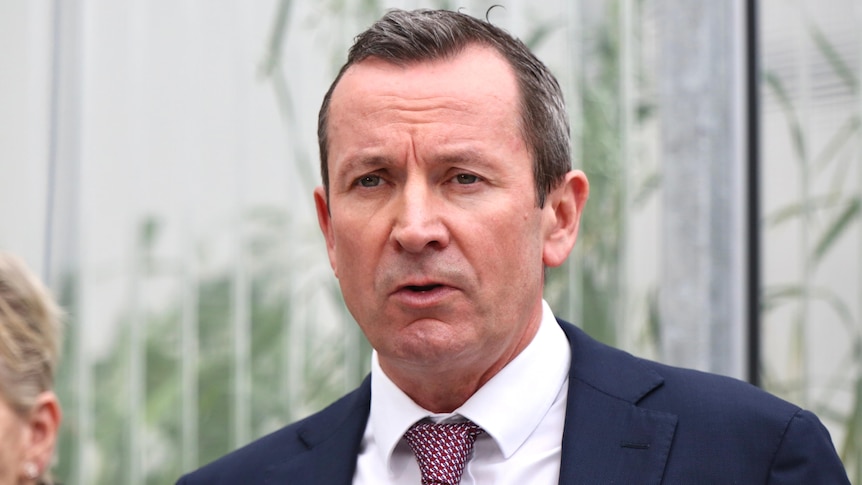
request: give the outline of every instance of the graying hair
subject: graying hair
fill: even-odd
[[[48,291],[36,277],[31,273],[20,259],[8,253],[0,251],[0,397],[12,406],[19,414],[24,415],[32,409],[39,394],[53,389],[55,371],[60,352],[62,313]]]
[[[454,57],[470,45],[481,45],[493,48],[509,62],[515,73],[519,89],[522,135],[533,157],[533,168],[538,206],[543,207],[547,193],[557,185],[571,168],[569,124],[561,89],[556,79],[549,70],[523,43],[498,27],[463,13],[443,10],[421,10],[407,11],[395,9],[388,12],[367,30],[357,36],[346,61],[325,96],[319,113],[318,132],[322,180],[328,199],[329,191],[328,148],[328,117],[332,94],[339,81],[350,66],[372,57],[399,65]]]

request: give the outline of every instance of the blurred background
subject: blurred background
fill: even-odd
[[[585,170],[593,186],[576,251],[565,266],[548,272],[546,296],[558,316],[574,322],[596,337],[641,356],[745,379],[817,413],[825,422],[854,482],[862,484],[862,348],[862,215],[862,150],[860,77],[862,67],[862,0],[549,0],[441,1],[325,0],[1,0],[0,5],[0,248],[20,254],[48,283],[70,315],[58,386],[65,414],[56,469],[60,481],[71,484],[167,484],[183,473],[327,404],[359,383],[368,370],[370,348],[345,309],[317,227],[311,191],[320,181],[315,127],[319,105],[354,36],[389,8],[444,7],[486,18],[527,42],[558,77],[566,93],[573,129],[574,165]]]

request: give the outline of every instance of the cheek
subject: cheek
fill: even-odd
[[[387,236],[381,228],[375,227],[371,221],[367,223],[340,227],[336,235],[336,251],[338,270],[338,277],[342,285],[349,285],[353,284],[366,285],[359,280],[365,281],[373,277],[375,268],[379,262],[381,247],[386,244]]]
[[[8,422],[0,422],[0,483],[14,483],[12,479],[17,473],[17,467],[21,460],[22,446],[20,442],[21,430],[12,423]],[[8,416],[0,416],[0,420],[8,419]]]
[[[536,217],[521,221],[510,228],[511,236],[505,249],[506,253],[501,255],[507,264],[512,265],[508,270],[512,275],[512,289],[518,288],[525,293],[524,297],[535,292],[540,292],[543,285],[543,242],[541,225],[537,221]]]
[[[529,261],[532,253],[541,252],[542,240],[541,226],[539,218],[532,212],[526,212],[521,215],[507,215],[499,218],[497,223],[489,232],[494,236],[490,241],[496,240],[500,248],[498,251],[507,256],[507,259],[513,260],[525,257]],[[523,264],[523,260],[517,264]]]
[[[478,272],[485,275],[486,283],[491,279],[509,281],[501,290],[527,284],[527,279],[531,280],[537,271],[541,273],[542,257],[542,241],[540,225],[529,215],[522,217],[514,215],[509,215],[504,217],[489,219],[488,224],[481,228],[473,227],[464,232],[473,240],[471,252],[473,257],[468,257]]]

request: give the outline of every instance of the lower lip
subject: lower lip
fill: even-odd
[[[413,291],[406,289],[402,289],[397,291],[392,294],[392,298],[400,305],[408,308],[417,309],[421,309],[433,307],[442,304],[444,300],[453,295],[457,290],[451,287],[445,286],[439,286],[435,288],[427,291]]]

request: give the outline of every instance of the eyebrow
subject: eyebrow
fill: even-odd
[[[487,156],[477,149],[471,148],[460,148],[439,154],[435,158],[436,161],[445,163],[454,164],[470,163],[473,164],[488,165]]]
[[[486,167],[491,165],[487,155],[480,150],[472,147],[445,149],[440,153],[432,154],[430,159],[434,164],[449,165],[470,165]],[[335,176],[351,176],[355,174],[364,173],[399,165],[399,162],[385,155],[370,155],[359,154],[349,158],[345,162]]]
[[[348,158],[344,163],[336,175],[353,174],[353,173],[371,171],[395,165],[394,161],[388,157],[380,155],[374,155],[368,156],[360,155],[354,157]]]

